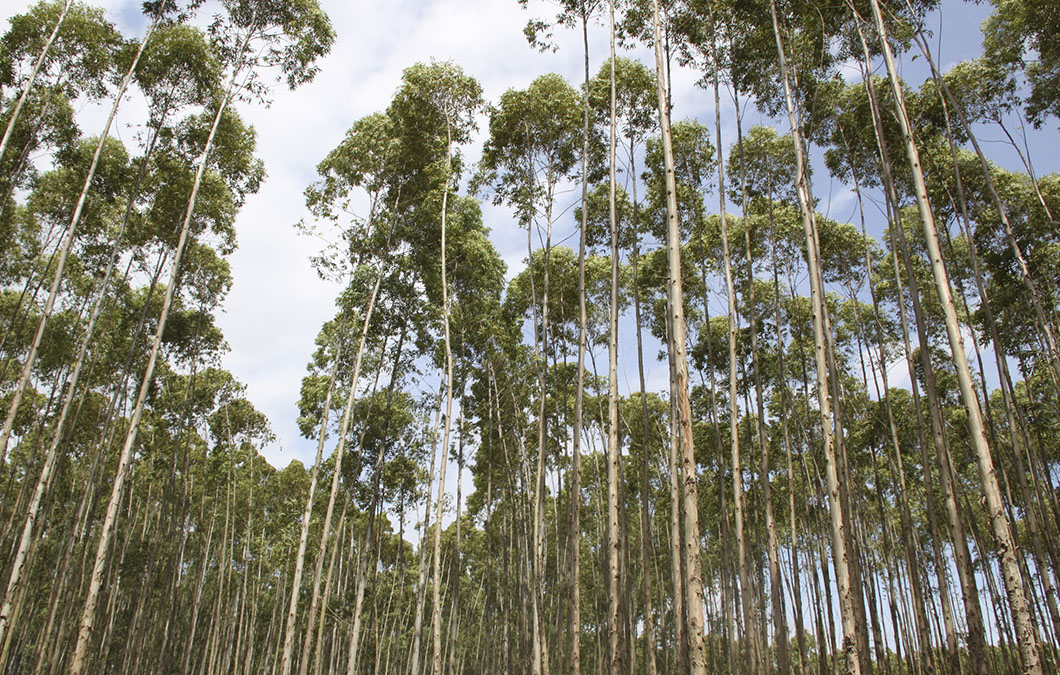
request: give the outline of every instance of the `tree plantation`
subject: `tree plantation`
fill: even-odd
[[[272,275],[311,264],[329,304],[300,383],[286,392],[288,423],[256,407],[221,328],[248,203],[269,187],[254,117],[280,96],[295,101],[330,69],[344,29],[318,0],[151,0],[106,10],[71,0],[45,0],[11,12],[0,42],[0,664],[3,673],[362,674],[565,674],[1034,675],[1060,672],[1060,226],[1060,6],[1053,0],[730,0],[502,0],[526,26],[488,59],[502,65],[518,51],[572,67],[508,80],[495,95],[476,78],[474,63],[425,57],[381,85],[391,94],[375,113],[342,119],[346,134],[299,179],[305,202],[282,227],[314,236],[311,260],[272,245]],[[309,455],[275,467],[278,424],[298,430]],[[982,31],[944,37],[944,27],[975,11]],[[955,41],[983,46],[959,62],[942,49]],[[375,77],[372,63],[356,63],[357,78]]]

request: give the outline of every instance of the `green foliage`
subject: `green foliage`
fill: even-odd
[[[1031,91],[1024,104],[1027,117],[1038,127],[1047,117],[1060,117],[1060,9],[1047,0],[998,0],[993,2],[994,12],[983,24],[985,56],[992,67],[1002,69],[1008,79],[1024,78]],[[1005,82],[1004,87],[1010,89],[1012,85]]]
[[[583,106],[579,94],[559,75],[549,74],[538,77],[525,91],[509,90],[502,95],[499,104],[490,111],[489,138],[484,146],[479,172],[473,181],[473,185],[488,187],[493,193],[495,203],[507,203],[515,208],[521,225],[525,227],[538,218],[542,209],[550,214],[555,187],[558,183],[570,178],[577,164],[583,137]]]

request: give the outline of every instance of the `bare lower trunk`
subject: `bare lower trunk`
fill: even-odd
[[[614,5],[612,1],[609,5],[611,46],[610,75],[609,194],[609,217],[611,236],[611,282],[608,339],[609,368],[608,375],[608,427],[606,464],[607,482],[607,511],[608,627],[609,661],[606,671],[614,675],[621,675],[623,669],[620,633],[619,590],[622,586],[620,558],[622,552],[619,531],[619,429],[617,358],[619,260],[618,229],[616,210],[616,138],[617,116],[616,102]]]
[[[946,328],[963,402],[967,410],[970,439],[975,451],[988,514],[996,542],[1011,610],[1018,638],[1021,658],[1025,671],[1032,675],[1042,673],[1035,629],[1027,603],[1010,524],[1005,514],[981,411],[964,348],[948,276],[942,259],[933,213],[929,203],[918,150],[912,136],[912,131],[878,0],[870,0],[895,101],[896,115],[902,130],[915,189],[936,288],[944,314]]]
[[[689,380],[686,350],[686,334],[681,265],[680,236],[678,221],[674,164],[667,97],[667,77],[664,67],[661,20],[658,0],[653,0],[653,14],[658,106],[666,180],[667,206],[668,297],[671,322],[670,350],[673,355],[673,380],[682,464],[681,478],[684,519],[683,573],[685,586],[688,623],[689,665],[692,675],[703,675],[706,670],[705,658],[702,577],[700,562],[700,530],[699,526],[697,472],[692,433],[692,417],[689,396]]]
[[[71,675],[81,675],[86,665],[87,652],[94,624],[99,591],[102,584],[106,559],[109,551],[128,468],[131,461],[147,396],[151,386],[165,328],[176,290],[183,253],[187,242],[198,193],[222,116],[231,98],[239,70],[238,66],[234,71],[227,90],[217,110],[197,168],[172,263],[171,271],[156,332],[126,436],[119,458],[111,494],[103,523],[87,596],[82,612],[77,642],[71,666]],[[126,79],[131,79],[132,69]],[[241,51],[247,46],[245,41]]]
[[[441,628],[441,537],[445,490],[445,480],[448,458],[453,400],[453,361],[450,332],[450,302],[447,282],[446,231],[447,201],[452,160],[451,149],[451,139],[447,139],[447,171],[442,200],[441,223],[441,271],[446,379],[446,408],[444,418],[441,458],[436,509],[436,519],[433,542],[432,639],[433,644],[432,675],[441,675],[443,661]]]
[[[814,348],[821,430],[826,462],[826,474],[834,564],[839,594],[842,625],[843,647],[848,675],[860,675],[861,670],[857,645],[857,632],[851,576],[844,523],[844,515],[840,497],[841,488],[833,434],[828,371],[825,351],[826,347],[823,287],[819,266],[819,254],[816,243],[816,228],[813,210],[813,201],[806,183],[806,171],[801,129],[796,113],[776,9],[775,1],[771,0],[772,20],[785,94],[785,100],[795,148],[796,164],[795,180],[807,246],[814,331]]]

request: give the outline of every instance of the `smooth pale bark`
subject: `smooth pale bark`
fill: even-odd
[[[445,490],[445,480],[448,457],[451,428],[451,419],[454,395],[453,388],[453,361],[451,345],[451,329],[450,325],[451,309],[447,280],[446,228],[447,220],[447,201],[452,164],[452,142],[450,129],[447,124],[447,160],[441,210],[441,280],[446,378],[446,399],[438,487],[433,547],[432,631],[433,652],[432,659],[432,675],[441,675],[443,661],[441,628],[441,537]]]
[[[680,453],[675,390],[673,370],[673,356],[671,352],[668,359],[670,374],[670,439],[668,451],[670,500],[671,569],[673,592],[673,609],[671,613],[673,617],[675,640],[677,648],[676,660],[677,672],[686,672],[688,660],[688,648],[683,566],[682,553],[680,471]],[[666,324],[668,344],[671,330],[670,325],[672,320],[668,311]]]
[[[898,260],[900,247],[908,266],[909,257],[904,235],[900,236],[893,230],[902,230],[901,215],[887,148],[882,133],[882,121],[872,78],[863,73],[879,155],[889,220],[894,226],[892,233],[892,245],[895,279],[899,297],[905,298]],[[918,334],[922,347],[921,354],[929,401],[934,442],[939,466],[949,466],[948,453],[937,402],[932,366],[928,357],[927,341],[918,293],[911,267],[907,266],[912,286],[910,296],[916,317]],[[909,327],[904,299],[898,303],[907,366],[910,379],[922,467],[931,465],[927,454],[927,441],[909,335]],[[974,579],[969,572],[967,547],[955,500],[947,498],[950,531],[955,561],[959,569],[963,598],[976,598]],[[954,674],[962,672],[957,638],[948,590],[939,592],[949,667]],[[926,512],[935,560],[944,559],[935,510],[934,488],[931,473],[924,471]],[[935,564],[938,589],[949,589],[948,566]],[[953,495],[951,473],[939,471],[944,483],[944,494]],[[869,50],[859,23],[858,30],[866,66],[870,63]],[[977,622],[978,600],[971,605],[972,617],[971,624],[981,626],[981,619]],[[976,667],[983,667],[986,661],[980,657]],[[972,644],[982,644],[982,640],[973,640],[969,637]],[[899,247],[899,237],[904,244]]]
[[[319,473],[326,436],[326,431],[336,379],[337,370],[341,360],[342,335],[345,329],[345,319],[340,327],[332,370],[321,414],[316,455],[310,475],[310,486],[302,517],[299,544],[296,555],[289,605],[285,623],[286,627],[280,664],[281,673],[290,673],[295,634],[295,625],[300,594],[312,509],[319,477]]]
[[[110,256],[80,344],[73,371],[68,379],[60,413],[31,498],[0,611],[0,644],[4,644],[7,631],[13,629],[18,615],[11,604],[19,591],[19,585],[27,560],[27,556],[44,494],[50,485],[53,471],[59,454],[58,450],[66,430],[66,424],[74,403],[81,373],[90,344],[110,286],[110,281],[117,262],[118,254],[131,213],[161,126],[161,120],[153,132],[118,232],[115,237]]]
[[[641,502],[640,506],[641,534],[642,588],[644,607],[644,624],[648,675],[657,675],[657,664],[654,609],[653,605],[651,563],[649,559],[649,542],[652,535],[649,518],[649,453],[648,432],[651,425],[647,402],[642,333],[642,321],[639,283],[640,245],[639,221],[633,141],[630,141],[630,167],[633,213],[633,247],[631,261],[633,276],[633,295],[642,429]]]
[[[739,437],[738,378],[736,348],[738,323],[728,232],[728,223],[725,201],[726,188],[724,166],[719,154],[717,165],[718,178],[719,214],[727,305],[727,330],[730,431],[730,465],[733,477],[733,491],[735,531],[742,617],[743,642],[741,650],[744,656],[742,665],[750,675],[758,672],[757,632],[753,625],[751,576],[747,560],[746,541],[744,521],[743,474]],[[720,115],[720,99],[716,47],[714,51],[713,86],[715,105],[715,126],[718,151],[722,146]]]
[[[785,101],[792,133],[796,160],[795,182],[807,246],[814,332],[814,356],[817,374],[817,390],[822,438],[826,463],[825,468],[830,516],[830,531],[832,542],[832,554],[839,594],[842,625],[843,646],[847,675],[860,675],[861,669],[857,645],[855,612],[842,505],[840,499],[840,482],[833,434],[828,372],[825,351],[826,347],[823,287],[819,266],[819,254],[816,243],[816,228],[813,211],[813,201],[806,182],[806,170],[801,129],[797,119],[775,2],[771,0],[770,5],[775,38],[785,95]]]
[[[770,601],[778,670],[783,674],[792,671],[786,612],[783,599],[783,579],[780,568],[778,539],[772,500],[769,447],[766,431],[766,415],[758,343],[758,326],[753,273],[753,256],[749,215],[749,199],[746,176],[746,163],[743,150],[742,115],[739,100],[734,87],[733,97],[737,113],[737,146],[740,159],[742,208],[744,216],[744,239],[746,263],[748,317],[750,328],[752,361],[755,393],[757,438],[761,453],[761,478],[767,535],[767,553],[769,568]]]
[[[421,671],[420,661],[421,653],[423,612],[426,599],[426,590],[425,586],[427,570],[426,558],[428,547],[426,543],[428,531],[430,527],[430,516],[431,505],[430,490],[426,491],[420,542],[420,555],[417,587],[417,600],[412,635],[413,640],[409,665],[409,675],[420,675]],[[433,485],[437,469],[438,451],[438,429],[441,422],[441,406],[439,405],[436,411],[435,419],[431,436],[433,440],[429,474],[427,485]],[[442,393],[441,384],[438,394],[439,400]]]
[[[387,422],[376,458],[373,483],[373,490],[368,527],[358,549],[353,570],[357,578],[356,597],[354,605],[354,621],[347,661],[347,672],[356,673],[359,661],[359,645],[361,629],[361,610],[367,577],[367,566],[369,558],[360,553],[368,548],[370,538],[376,530],[374,525],[380,516],[380,497],[384,458],[384,450],[388,447],[386,441],[390,433],[390,413],[392,409],[393,396],[398,380],[407,331],[407,323],[403,323],[399,334],[388,385],[385,412]],[[399,508],[399,540],[403,542],[404,522],[403,504]],[[376,670],[379,666],[379,652],[382,646],[376,642]],[[388,608],[392,602],[394,589],[392,585]],[[351,534],[351,550],[356,542],[355,537]],[[317,663],[319,663],[322,649],[317,651]],[[363,446],[364,431],[362,431],[360,442]],[[323,612],[321,618],[321,636],[323,625]],[[378,565],[372,570],[377,573]],[[376,555],[378,561],[378,542]],[[319,672],[318,665],[315,672]]]
[[[967,240],[973,244],[967,248],[974,279],[989,332],[990,344],[996,355],[995,362],[1013,454],[1016,463],[1015,472],[1023,501],[1026,520],[1033,547],[1036,564],[1046,597],[1046,601],[1055,632],[1060,629],[1060,611],[1054,579],[1056,568],[1049,569],[1043,543],[1042,528],[1035,502],[1040,499],[1037,489],[1032,493],[1027,481],[1027,470],[1023,454],[1030,460],[1030,446],[1021,435],[1021,428],[1016,418],[1011,376],[988,293],[980,269],[969,216],[951,123],[948,87],[940,76],[922,35],[918,35],[917,41],[932,68],[934,82],[942,103],[953,164],[956,190],[958,198],[961,227]],[[982,359],[973,333],[973,341],[982,373]],[[984,399],[989,424],[989,397]],[[968,314],[968,303],[962,292],[962,300]],[[972,130],[965,128],[970,135]]]
[[[901,444],[891,399],[883,331],[878,329],[878,339],[875,346],[878,370],[874,368],[874,383],[876,371],[882,383],[882,390],[876,385],[877,400],[883,402],[886,410],[889,438],[894,455],[894,465],[898,480],[900,517],[903,532],[902,537],[916,629],[915,635],[920,652],[919,658],[931,663],[930,631],[925,610],[922,570],[918,553],[920,546],[919,538],[913,526],[909,505],[908,490]],[[883,326],[874,284],[870,281],[875,278],[871,247],[865,246],[865,261],[869,292],[873,309],[873,319],[878,327]],[[868,240],[865,223],[863,199],[856,174],[852,172],[861,220],[862,237]],[[869,82],[867,75],[863,70],[864,81]],[[873,119],[874,125],[879,121],[874,113]],[[870,366],[872,359],[870,352]]]
[[[583,112],[584,116],[581,187],[582,215],[579,236],[578,269],[578,299],[579,305],[577,363],[574,417],[572,435],[572,462],[568,481],[571,508],[570,543],[570,577],[571,593],[569,615],[570,647],[570,675],[581,675],[581,606],[580,587],[581,583],[580,560],[581,522],[581,445],[583,428],[584,384],[587,315],[585,281],[586,238],[588,211],[584,206],[587,202],[590,142],[590,100],[585,96]],[[587,23],[588,19],[587,10],[583,2],[582,9],[582,22],[585,88],[587,92],[590,79]]]
[[[386,267],[380,267],[366,307],[351,380],[340,425],[332,475],[332,483],[321,533],[321,539],[317,551],[315,572],[310,606],[306,626],[306,638],[303,650],[301,672],[305,670],[312,642],[317,607],[319,600],[320,577],[336,501],[342,472],[342,465],[356,394],[367,336],[381,283],[386,271]]]
[[[95,561],[92,570],[89,589],[82,613],[77,641],[71,667],[71,675],[80,675],[86,664],[87,651],[94,623],[96,606],[122,495],[127,472],[138,433],[140,421],[152,381],[165,327],[175,292],[183,252],[186,245],[198,193],[221,118],[232,96],[237,76],[241,69],[237,67],[233,72],[229,85],[216,113],[197,168],[173,259],[171,271],[156,332],[126,436],[119,458],[111,494],[102,526]],[[139,57],[137,57],[123,83],[127,86]],[[68,235],[71,239],[80,211],[79,206]],[[138,56],[149,38],[149,34],[141,44]],[[52,290],[58,290],[58,275]],[[116,101],[111,120],[117,108]],[[244,41],[241,51],[247,46]]]
[[[692,417],[689,396],[689,373],[687,361],[686,330],[682,281],[680,237],[676,196],[676,182],[667,96],[667,77],[664,64],[659,0],[653,0],[654,45],[656,65],[657,101],[661,130],[667,200],[667,228],[668,294],[671,331],[669,348],[673,356],[673,382],[676,399],[676,418],[681,454],[681,479],[684,520],[683,572],[688,620],[688,641],[689,667],[692,675],[703,675],[706,671],[704,643],[704,626],[697,474],[692,431]]]
[[[623,668],[620,635],[619,590],[622,583],[620,562],[621,548],[619,533],[619,427],[617,360],[619,261],[618,228],[616,209],[616,159],[617,117],[616,94],[614,1],[609,3],[610,29],[610,121],[608,155],[609,159],[609,218],[611,238],[611,279],[608,339],[609,368],[608,375],[608,426],[606,471],[607,475],[608,577],[608,629],[609,661],[607,671],[614,675],[621,675]]]
[[[942,486],[954,562],[957,569],[967,623],[968,643],[971,665],[974,672],[986,673],[984,628],[978,590],[967,544],[967,536],[958,505],[952,463],[933,366],[930,359],[930,349],[925,316],[920,301],[920,291],[912,265],[912,256],[905,233],[887,147],[882,136],[882,124],[873,82],[870,77],[866,82],[874,130],[881,162],[881,171],[888,201],[891,205],[893,226],[897,233],[896,241],[905,266],[920,348],[920,357],[929,409],[933,439]],[[959,653],[949,635],[951,667],[955,673],[960,670]],[[863,42],[863,54],[868,55],[867,43]]]
[[[721,594],[723,629],[723,647],[726,657],[725,664],[730,672],[737,672],[736,637],[736,614],[734,606],[732,585],[734,581],[730,557],[731,550],[726,546],[719,560],[719,571],[721,579]],[[716,379],[711,371],[710,382],[710,422],[713,429],[717,456],[717,467],[725,466],[724,451],[725,445],[718,420],[718,410]],[[722,541],[730,541],[728,501],[723,472],[719,470],[717,490],[721,511],[719,519],[719,533]],[[706,259],[701,257],[700,265],[703,293],[703,325],[709,327],[711,322],[709,298],[710,287],[708,281]],[[706,339],[707,363],[714,364],[715,360],[711,339]]]
[[[183,652],[182,673],[189,673],[190,663],[197,627],[200,604],[208,568],[208,559],[216,521],[216,512],[211,512],[210,525],[205,546],[200,560],[201,568],[195,590],[190,614],[191,624]],[[205,495],[202,502],[205,506]],[[215,501],[217,496],[215,491],[214,497]],[[200,508],[200,523],[202,518]]]
[[[1051,323],[1045,313],[1037,286],[1031,274],[1023,252],[1016,239],[1006,209],[998,191],[989,162],[961,106],[956,103],[947,83],[942,75],[920,30],[913,36],[931,69],[933,77],[942,94],[941,99],[948,112],[947,101],[951,104],[978,158],[987,189],[996,208],[1008,242],[1018,266],[1020,279],[1023,283],[1034,308],[1035,316],[1046,342],[1054,383],[1060,388],[1060,348]],[[1049,220],[1053,222],[1052,215],[1042,198],[1038,181],[1034,179],[1033,172],[1028,163],[1027,168],[1038,196]],[[950,120],[947,113],[947,125]]]
[[[948,517],[947,522],[955,565],[957,569],[966,616],[969,648],[973,671],[985,674],[985,643],[983,622],[978,590],[967,542],[967,535],[957,499],[955,476],[936,379],[930,357],[930,349],[926,328],[926,320],[920,300],[920,291],[912,265],[912,255],[906,237],[901,217],[896,208],[894,221],[901,254],[905,265],[920,348],[920,359],[928,402],[933,438],[943,491],[943,500]]]
[[[73,0],[66,0],[51,32],[45,42],[32,69],[24,89],[16,103],[0,143],[0,160],[6,150],[23,107],[35,83],[44,62],[67,16]],[[117,98],[121,98],[120,94]]]
[[[783,412],[779,416],[786,459],[786,467],[789,484],[789,523],[791,534],[790,554],[792,563],[791,580],[799,660],[797,670],[800,674],[805,672],[808,659],[804,627],[801,575],[798,569],[798,531],[796,514],[792,444],[788,416]],[[771,194],[770,199],[770,210],[771,230],[774,234],[771,243],[771,255],[773,270],[774,302],[774,311],[776,326],[777,366],[779,371],[778,380],[781,389],[781,411],[789,410],[787,379],[784,355],[785,347],[780,302],[780,289],[776,248],[774,215]]]
[[[549,675],[549,665],[547,639],[545,632],[542,591],[544,559],[544,528],[545,448],[547,437],[546,397],[548,359],[550,260],[555,185],[550,179],[546,188],[546,232],[543,259],[542,299],[539,330],[535,289],[531,272],[531,305],[533,312],[535,343],[534,352],[537,365],[540,394],[537,425],[537,448],[538,452],[533,492],[533,515],[532,548],[530,552],[531,572],[530,581],[532,632],[532,661],[531,668],[533,675]],[[532,226],[528,223],[528,262],[533,260],[531,247]]]
[[[743,117],[737,90],[732,90],[736,113],[737,137],[737,150],[740,160],[741,195],[744,226],[744,241],[746,265],[748,318],[750,327],[751,346],[756,408],[756,433],[762,457],[761,477],[767,534],[767,552],[769,568],[770,601],[774,632],[774,640],[778,669],[782,673],[790,672],[792,668],[786,616],[783,601],[783,580],[780,569],[778,540],[772,502],[769,449],[766,431],[766,416],[758,344],[758,326],[754,284],[749,198],[747,185],[742,126]],[[720,148],[720,107],[716,90],[716,121]],[[786,419],[782,419],[786,434]]]
[[[72,249],[77,230],[105,144],[123,98],[134,76],[137,65],[158,23],[157,16],[149,26],[114,96],[114,101],[100,135],[81,190],[64,237],[60,244],[48,296],[41,311],[41,315],[18,381],[15,387],[0,437],[0,465],[6,460],[8,444],[12,433],[16,415],[29,382],[48,321],[55,306],[69,253]],[[3,631],[3,617],[0,617],[0,636]]]
[[[933,213],[929,201],[918,149],[914,141],[902,90],[878,0],[870,1],[895,102],[895,112],[902,131],[928,250],[934,280],[944,315],[946,330],[957,375],[962,401],[967,409],[970,440],[975,452],[988,515],[995,538],[1010,606],[1016,630],[1023,667],[1028,674],[1034,675],[1042,672],[1035,628],[1028,607],[1010,524],[1004,510],[978,397],[974,388],[946,269],[943,262]]]

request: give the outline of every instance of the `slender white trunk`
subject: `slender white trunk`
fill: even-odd
[[[860,675],[861,670],[857,646],[857,629],[844,523],[844,517],[840,494],[841,489],[832,426],[832,417],[827,366],[823,285],[819,267],[819,255],[813,210],[813,201],[806,183],[806,171],[801,130],[796,113],[776,9],[775,0],[770,0],[771,13],[786,103],[796,156],[796,187],[806,240],[813,316],[814,349],[821,428],[826,464],[826,476],[831,528],[832,554],[839,594],[846,669],[848,675]]]
[[[692,675],[704,675],[706,671],[703,606],[702,573],[700,567],[700,534],[698,516],[698,496],[697,475],[692,432],[692,419],[689,396],[689,378],[686,351],[686,331],[682,281],[680,239],[676,195],[676,185],[667,96],[667,77],[664,66],[659,0],[652,0],[653,14],[658,108],[662,138],[667,198],[667,246],[669,275],[668,286],[671,323],[670,350],[673,355],[673,381],[682,464],[681,479],[684,508],[684,575],[688,621],[689,664]]]
[[[572,437],[572,463],[568,483],[570,491],[571,517],[570,541],[571,569],[571,594],[569,623],[570,639],[570,675],[580,675],[581,669],[580,653],[581,631],[580,592],[581,476],[581,447],[583,423],[584,381],[587,315],[585,284],[585,269],[586,235],[588,211],[584,206],[587,202],[590,140],[590,105],[587,97],[584,103],[584,126],[581,187],[583,209],[579,239],[578,283],[579,317],[575,403]],[[590,79],[587,24],[588,18],[583,4],[582,26],[583,38],[585,86],[587,90]]]
[[[24,89],[15,105],[3,136],[0,140],[0,160],[2,158],[10,140],[24,104],[30,94],[45,60],[64,22],[72,4],[72,0],[66,0],[52,31],[46,41],[32,69]]]
[[[727,337],[729,368],[730,444],[730,458],[733,481],[734,515],[741,603],[744,659],[743,665],[751,675],[758,671],[757,640],[752,609],[752,592],[747,556],[744,520],[743,477],[739,432],[737,343],[738,320],[732,271],[725,198],[726,187],[722,149],[720,98],[716,45],[712,43],[714,56],[713,81],[716,139],[718,156],[717,161],[719,214],[727,304]]]
[[[124,444],[119,457],[113,486],[102,527],[88,592],[81,616],[77,642],[71,667],[70,675],[80,675],[85,667],[88,647],[94,623],[99,591],[102,583],[106,559],[109,551],[128,467],[130,463],[142,416],[161,346],[162,338],[175,293],[183,252],[186,245],[198,193],[222,116],[232,96],[240,69],[237,65],[233,72],[225,94],[218,107],[196,171],[182,225],[158,324]],[[251,34],[249,31],[240,51],[240,55],[245,50]]]
[[[110,130],[124,95],[134,77],[135,69],[152,34],[158,24],[157,18],[150,25],[114,96],[114,101],[97,143],[83,186],[60,247],[48,296],[42,310],[40,319],[12,397],[0,438],[0,464],[7,458],[7,448],[13,428],[15,417],[30,379],[47,323],[55,306],[68,256],[72,248],[79,222]]]
[[[611,238],[611,279],[608,342],[609,365],[608,386],[607,487],[608,563],[608,628],[609,662],[607,669],[613,675],[619,675],[623,672],[622,653],[620,646],[620,589],[622,585],[620,560],[621,554],[621,542],[619,534],[619,422],[617,362],[619,261],[618,228],[616,209],[616,138],[617,116],[616,95],[614,1],[609,3],[610,31],[610,101],[609,162],[609,218]]]
[[[412,635],[413,640],[408,675],[420,675],[421,671],[420,663],[422,636],[422,627],[424,607],[426,596],[425,584],[427,571],[426,556],[428,550],[427,543],[427,533],[430,526],[430,490],[426,494],[426,502],[424,506],[423,525],[420,538],[420,549],[419,572],[417,586],[417,600]],[[431,437],[433,441],[432,446],[431,471],[427,481],[428,486],[433,484],[436,469],[438,450],[437,438],[441,415],[441,407],[439,404]],[[439,399],[441,396],[441,388],[439,388]]]
[[[878,0],[870,1],[895,102],[896,115],[902,131],[928,250],[934,280],[944,314],[945,324],[963,403],[967,410],[970,439],[975,451],[988,514],[997,545],[1005,584],[1019,645],[1019,651],[1025,672],[1034,675],[1042,672],[1035,628],[1030,615],[1010,524],[1002,502],[978,397],[974,389],[948,276],[942,258],[934,216],[929,202],[918,150],[913,138],[900,80],[898,76]]]
[[[295,622],[300,594],[301,580],[303,574],[305,554],[312,511],[326,436],[326,431],[337,372],[341,359],[342,333],[345,328],[345,321],[343,321],[336,339],[336,353],[322,410],[319,428],[317,449],[314,464],[311,470],[309,491],[302,517],[299,544],[296,555],[294,574],[286,622],[286,627],[280,666],[282,674],[290,671],[295,631]]]
[[[312,646],[312,639],[317,607],[319,600],[320,578],[327,543],[342,471],[342,464],[356,392],[367,336],[377,297],[386,268],[382,265],[378,273],[366,307],[351,380],[340,425],[332,477],[332,483],[316,559],[316,566],[310,608],[306,628],[306,640],[303,651],[301,670],[303,674],[308,662],[308,653]],[[289,634],[293,625],[292,620],[288,627]],[[287,664],[288,669],[291,665],[289,657]]]
[[[433,540],[432,639],[433,644],[432,665],[432,675],[441,675],[443,662],[441,630],[441,537],[445,490],[445,480],[451,429],[451,421],[453,402],[453,360],[451,346],[451,330],[450,323],[451,309],[447,281],[446,227],[447,221],[447,201],[452,168],[452,147],[451,130],[447,124],[447,160],[441,211],[441,283],[442,293],[446,379],[446,404],[436,509],[436,520]]]
[[[12,604],[18,592],[22,573],[25,567],[30,546],[44,493],[48,489],[67,421],[75,399],[81,373],[90,343],[109,288],[110,282],[117,260],[120,242],[123,238],[135,197],[139,189],[157,134],[157,128],[148,147],[137,181],[129,200],[126,213],[115,239],[107,267],[91,312],[79,349],[73,372],[69,377],[59,416],[31,499],[0,612],[0,644],[4,644],[6,632],[12,629],[17,619],[17,612],[13,612]]]

